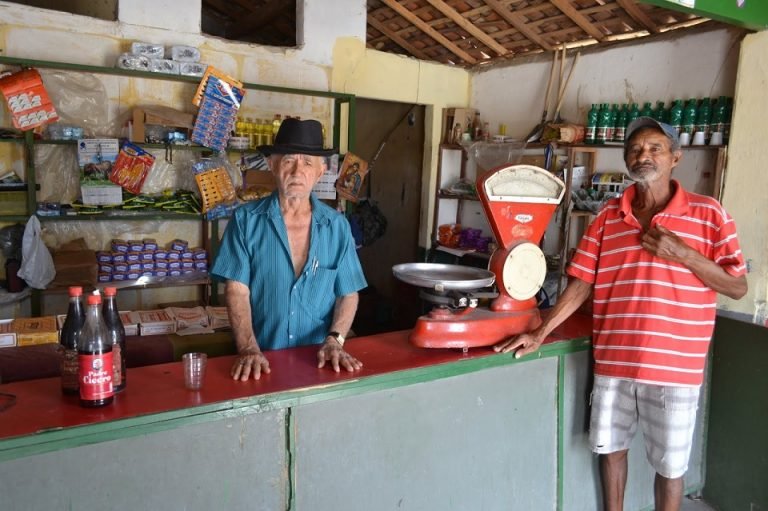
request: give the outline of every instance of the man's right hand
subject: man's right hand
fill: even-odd
[[[257,348],[243,351],[238,356],[231,370],[231,377],[235,380],[247,381],[251,375],[258,380],[262,373],[270,373],[269,362],[262,352]]]
[[[539,339],[539,336],[529,333],[524,333],[501,342],[495,345],[493,348],[497,353],[507,353],[513,351],[515,352],[515,358],[520,358],[523,356],[536,352],[539,348],[543,341],[543,339]]]

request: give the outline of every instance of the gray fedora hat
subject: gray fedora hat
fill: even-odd
[[[266,156],[273,154],[304,154],[318,156],[329,156],[336,153],[335,148],[327,149],[323,147],[322,125],[317,120],[302,120],[290,118],[282,122],[274,140],[274,144],[259,146],[259,151]]]

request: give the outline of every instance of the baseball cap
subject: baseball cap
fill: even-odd
[[[670,125],[656,120],[650,117],[639,117],[628,125],[625,135],[624,150],[624,156],[626,157],[628,146],[633,134],[637,131],[643,128],[650,127],[656,128],[660,130],[670,139],[672,149],[675,149],[679,147],[679,139],[677,130]]]

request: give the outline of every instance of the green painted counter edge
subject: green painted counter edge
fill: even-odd
[[[513,354],[492,355],[344,381],[337,384],[317,386],[220,402],[201,406],[64,429],[45,430],[32,435],[11,438],[0,441],[0,462],[38,454],[178,428],[183,426],[258,413],[278,410],[306,404],[395,388],[467,374],[487,369],[552,357],[557,357],[590,349],[590,338],[587,336],[548,344],[536,353],[522,359],[515,359]]]

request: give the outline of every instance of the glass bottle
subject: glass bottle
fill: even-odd
[[[120,316],[116,301],[116,297],[117,291],[115,287],[104,287],[104,300],[102,310],[103,319],[107,329],[107,341],[112,344],[113,366],[113,382],[114,392],[118,393],[125,389],[127,384],[126,361],[126,340],[125,329]]]
[[[78,342],[85,319],[85,313],[82,302],[83,287],[73,286],[69,288],[69,303],[67,315],[61,331],[60,342],[61,357],[60,368],[62,392],[65,394],[74,395],[79,393],[78,372]]]
[[[712,115],[710,125],[710,133],[716,133],[714,132],[724,133],[725,129],[725,118],[727,110],[727,102],[725,96],[720,96],[714,106],[712,111]]]
[[[598,114],[598,119],[596,141],[597,144],[604,144],[607,140],[607,136],[610,123],[611,119],[611,114],[608,103],[603,103]]]
[[[108,342],[108,336],[105,324],[101,316],[101,297],[96,294],[87,296],[87,308],[85,322],[81,331],[78,347],[79,389],[81,407],[98,407],[107,405],[112,403],[114,398],[113,379],[113,365],[112,344]]]

